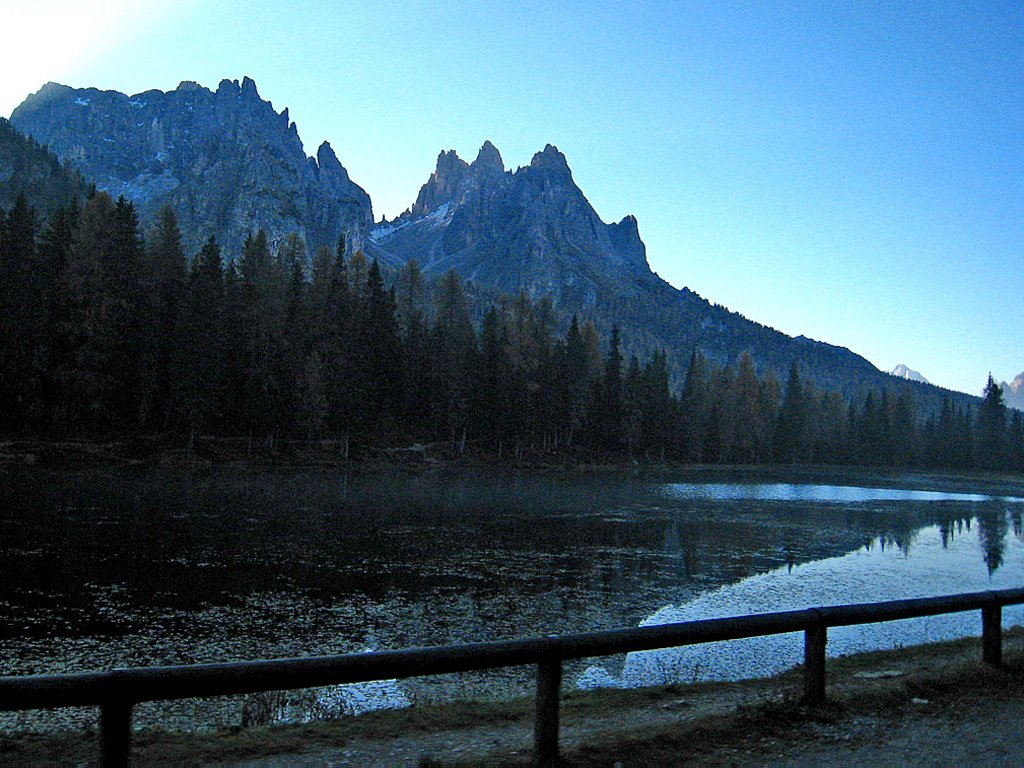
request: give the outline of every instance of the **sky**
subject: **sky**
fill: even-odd
[[[0,115],[6,115],[47,81],[133,93],[193,80],[214,90],[221,79],[254,78],[261,96],[294,119],[308,155],[326,138],[354,180],[372,196],[375,216],[392,218],[411,204],[444,148],[472,161],[484,140],[492,141],[513,170],[550,142],[565,152],[576,181],[605,222],[636,215],[651,267],[663,278],[768,326],[850,348],[886,371],[902,362],[941,386],[979,394],[990,371],[999,382],[1024,370],[1024,4],[1015,2],[831,0],[827,2],[443,2],[254,2],[198,0],[0,0],[6,40],[0,51]]]

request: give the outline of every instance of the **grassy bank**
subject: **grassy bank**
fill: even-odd
[[[1024,694],[1024,630],[1006,632],[1004,667],[997,669],[980,663],[980,640],[968,639],[829,660],[829,704],[818,708],[800,705],[801,672],[798,668],[769,679],[740,682],[564,693],[562,707],[565,765],[683,765],[692,760],[714,763],[724,745],[732,752],[753,752],[768,742],[805,739],[824,728],[842,729],[844,721],[862,716],[897,717],[908,710],[918,713],[968,706],[977,699],[1020,698]],[[382,712],[309,725],[227,730],[203,734],[182,734],[153,730],[135,734],[135,766],[193,766],[263,759],[266,764],[302,764],[299,755],[326,754],[357,745],[365,754],[396,740],[403,743],[421,765],[454,765],[521,766],[530,764],[529,744],[533,713],[531,698],[499,702],[467,702]],[[96,733],[0,736],[0,765],[82,765],[96,759]],[[442,744],[457,745],[477,741],[477,748],[462,751],[473,756],[452,762],[420,739],[440,732]],[[495,743],[524,744],[528,747],[486,751],[493,735]]]

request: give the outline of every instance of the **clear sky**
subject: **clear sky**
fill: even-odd
[[[652,268],[668,281],[774,328],[852,348],[886,371],[902,361],[939,385],[979,394],[989,371],[1003,381],[1024,370],[1024,8],[1020,2],[842,2],[505,2],[240,2],[236,0],[36,0],[0,0],[5,40],[0,52],[0,114],[5,115],[47,80],[133,93],[193,80],[214,89],[222,78],[253,77],[263,98],[289,110],[310,155],[327,138],[354,180],[371,194],[376,215],[394,216],[411,204],[442,149],[453,148],[470,161],[487,138],[514,169],[550,141],[566,153],[578,184],[606,222],[636,214]]]

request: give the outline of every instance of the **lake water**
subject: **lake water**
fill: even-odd
[[[1023,495],[1014,486],[979,489],[930,478],[743,475],[732,473],[526,473],[489,471],[377,472],[219,470],[196,473],[174,470],[86,470],[61,473],[7,467],[0,470],[0,674],[25,674],[391,649],[592,630],[832,604],[1024,586]],[[143,705],[137,722],[189,728],[311,718],[460,697],[510,696],[528,692],[533,670],[515,669],[491,673],[341,687],[300,693]],[[584,661],[566,666],[566,685],[582,687],[635,685],[770,674],[800,661],[800,638],[784,636]],[[980,618],[972,614],[830,630],[829,653],[889,647],[980,632]],[[0,727],[40,729],[93,725],[94,711],[0,715]],[[1006,609],[1004,623],[1020,623],[1019,609]]]

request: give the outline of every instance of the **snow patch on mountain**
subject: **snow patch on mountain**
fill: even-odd
[[[893,376],[913,381],[924,383],[930,383],[922,374],[917,371],[911,369],[904,364],[900,363],[890,372]]]

